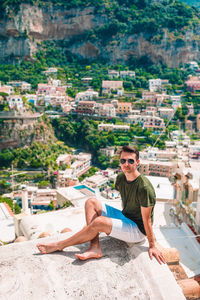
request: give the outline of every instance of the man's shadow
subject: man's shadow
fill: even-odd
[[[114,238],[110,237],[100,237],[100,243],[103,255],[100,259],[101,260],[109,259],[120,266],[122,266],[138,256],[141,252],[148,252],[148,247],[144,246],[142,242],[141,243],[133,244],[128,244],[124,242]],[[58,255],[58,254],[75,260],[71,263],[74,265],[80,266],[97,259],[93,258],[86,260],[82,260],[75,258],[75,254],[86,252],[89,247],[89,243],[85,243],[78,245],[74,246],[72,246],[77,248],[77,251],[71,251],[66,248],[65,250],[59,252],[59,251],[47,254],[45,254],[37,253],[33,255]],[[133,251],[130,251],[133,245],[138,245],[140,249],[140,251],[135,251],[138,253],[133,253]]]

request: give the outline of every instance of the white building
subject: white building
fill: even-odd
[[[98,130],[101,131],[105,130],[106,131],[126,131],[130,130],[130,125],[120,125],[108,124],[104,124],[102,123],[98,125]]]
[[[124,71],[120,71],[120,77],[129,77],[134,78],[135,76],[135,72],[134,71],[130,71],[122,70]]]
[[[88,153],[79,153],[79,154],[72,157],[76,158],[76,160],[71,166],[71,167],[73,178],[76,178],[80,176],[84,173],[88,171],[90,169],[91,165],[91,161],[92,155]]]
[[[50,68],[49,68],[45,71],[41,72],[44,74],[48,76],[49,75],[55,74],[56,76],[57,72],[57,68],[52,67]]]
[[[115,147],[108,147],[106,148],[101,148],[100,150],[104,155],[112,157],[115,155]]]
[[[119,77],[119,71],[113,70],[108,70],[108,76],[112,78],[115,77]]]
[[[193,61],[189,62],[189,65],[191,69],[195,71],[196,69],[197,71],[199,67],[197,62],[196,61]]]
[[[172,95],[171,94],[170,99],[172,102],[172,107],[175,109],[181,106],[181,95]]]
[[[149,82],[149,89],[152,93],[153,92],[161,90],[162,84],[162,80],[160,79],[150,79]]]
[[[158,130],[163,129],[165,128],[165,124],[162,118],[156,117],[158,116],[144,115],[131,115],[126,118],[127,122],[129,122],[135,124],[140,124],[143,128],[160,129]]]
[[[21,96],[17,95],[12,95],[7,98],[7,99],[9,106],[11,109],[16,108],[17,108],[18,111],[22,111],[20,110],[24,109],[24,104]]]
[[[109,179],[103,175],[101,174],[96,174],[92,176],[85,179],[83,182],[84,183],[93,188],[98,188],[100,189],[104,187],[107,183]]]
[[[123,81],[103,81],[102,84],[102,93],[110,93],[113,89],[113,91],[122,90],[123,90]]]
[[[162,118],[170,120],[174,115],[174,110],[172,108],[162,107],[158,109],[159,113],[159,116]]]
[[[8,82],[7,84],[15,88],[16,88],[21,91],[30,91],[31,89],[31,84],[28,83],[23,81],[10,81],[12,82]]]
[[[90,89],[84,92],[81,92],[77,93],[76,97],[75,98],[75,103],[77,104],[81,101],[89,101],[99,97],[99,93],[93,90]]]

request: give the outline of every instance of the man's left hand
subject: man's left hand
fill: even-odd
[[[165,263],[165,260],[160,250],[159,250],[155,247],[150,247],[149,250],[149,254],[151,261],[154,255],[154,257],[155,257],[160,264]]]

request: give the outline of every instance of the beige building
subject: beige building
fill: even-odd
[[[174,173],[176,169],[176,164],[170,161],[166,162],[156,161],[147,161],[143,160],[140,162],[140,166],[139,170],[141,173],[141,174],[153,176],[167,177],[171,182],[173,179]]]
[[[75,111],[78,113],[89,114],[93,114],[94,112],[96,102],[94,101],[80,101],[77,106]]]
[[[171,108],[163,107],[158,109],[159,113],[159,116],[162,118],[170,120],[173,116],[175,111]]]
[[[7,85],[1,85],[1,81],[0,84],[0,92],[5,93],[7,93],[9,95],[13,95],[14,93],[14,87]]]
[[[156,93],[152,91],[153,92],[149,91],[143,91],[142,94],[142,99],[143,101],[147,101],[152,104],[155,104],[156,100]]]
[[[123,89],[123,81],[103,81],[102,84],[102,92],[105,93],[109,93],[113,90],[114,91],[121,89]]]
[[[117,113],[120,115],[128,114],[127,115],[131,113],[132,113],[132,104],[128,102],[118,102],[118,104]]]

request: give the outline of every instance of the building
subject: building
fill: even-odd
[[[100,148],[100,150],[103,154],[107,156],[112,157],[115,155],[115,147],[109,147],[105,148]]]
[[[140,124],[143,128],[148,128],[154,130],[161,130],[165,129],[165,124],[163,119],[155,116],[147,115],[130,115],[127,119],[128,122],[136,124]]]
[[[95,108],[95,114],[99,115],[100,116],[104,116],[110,118],[112,118],[116,116],[116,110],[113,104],[104,104],[96,103]]]
[[[197,114],[196,119],[196,123],[197,131],[199,131],[200,133],[200,114]]]
[[[167,94],[163,92],[160,94],[156,93],[156,101],[157,105],[158,105],[171,98],[170,97],[168,94]]]
[[[145,101],[150,102],[148,103],[155,104],[156,102],[156,93],[153,91],[143,91],[142,94],[142,100]]]
[[[19,112],[20,111],[24,109],[24,104],[21,96],[17,95],[10,95],[7,99],[9,107],[12,109],[16,108]]]
[[[125,132],[129,130],[130,130],[130,125],[120,125],[108,124],[104,124],[102,123],[98,125],[98,130],[101,131],[125,131]]]
[[[170,95],[170,101],[171,99],[173,109],[176,109],[181,106],[181,95]]]
[[[123,90],[123,81],[103,81],[102,84],[102,93],[111,93],[111,91]]]
[[[128,115],[132,113],[132,104],[128,102],[118,102],[117,114],[120,115]]]
[[[200,81],[199,77],[195,76],[191,76],[186,82],[187,87],[188,91],[192,92],[193,93],[197,91],[200,91]]]
[[[99,97],[99,93],[93,90],[90,89],[84,92],[81,92],[77,93],[77,94],[75,98],[75,103],[77,104],[81,101],[87,101],[95,99]]]
[[[193,122],[191,120],[187,120],[187,119],[186,117],[185,124],[185,130],[189,132],[192,132],[193,130]]]
[[[132,110],[132,115],[140,115],[141,113],[141,111],[139,110]]]
[[[150,92],[153,92],[160,91],[162,87],[162,80],[160,79],[150,79],[149,82],[149,88]]]
[[[88,177],[85,179],[84,179],[83,183],[90,187],[94,189],[98,188],[100,191],[104,189],[106,187],[107,183],[109,180],[110,179],[101,174],[95,174],[95,175]]]
[[[159,161],[141,160],[139,170],[141,174],[152,176],[157,176],[170,178],[169,179],[171,182],[173,179],[176,168],[176,164],[170,161],[166,162]]]
[[[172,161],[176,159],[177,159],[178,155],[177,156],[177,151],[169,150],[161,150],[157,148],[148,148],[143,151],[140,152],[140,155],[141,159],[157,161],[157,160],[162,161]]]
[[[18,90],[23,92],[24,91],[30,91],[31,89],[31,84],[28,83],[23,81],[10,81],[12,82],[8,82],[7,84],[13,87],[18,89]]]
[[[193,103],[189,104],[186,105],[188,109],[188,115],[193,115],[194,113],[194,108]]]
[[[58,70],[56,69],[58,68],[51,67],[41,73],[45,74],[47,76],[52,75],[56,75]]]
[[[196,61],[193,61],[189,62],[189,65],[190,69],[194,70],[192,71],[197,71],[199,68],[198,63]]]
[[[72,158],[70,154],[60,154],[56,160],[56,163],[60,166],[64,164],[70,165],[71,163],[71,158]]]
[[[45,103],[46,105],[49,104],[55,107],[56,106],[61,106],[69,104],[69,101],[68,96],[64,95],[50,95],[47,97],[45,97]]]
[[[76,113],[85,114],[94,114],[96,102],[94,101],[80,101],[77,106],[75,110]]]
[[[153,106],[149,106],[143,111],[142,111],[141,115],[151,116],[155,116],[157,112],[157,107]]]
[[[119,77],[119,71],[113,70],[108,70],[108,76],[112,78],[115,77]]]
[[[171,120],[174,115],[174,110],[171,108],[164,107],[160,107],[159,109],[158,107],[159,116],[162,118],[166,119]]]
[[[194,145],[189,145],[189,157],[194,159],[198,159],[200,156],[200,142],[198,141],[196,141]]]
[[[14,87],[9,85],[1,85],[1,81],[0,84],[0,91],[1,93],[5,93],[9,95],[13,95],[14,93]]]
[[[92,155],[89,153],[79,153],[79,154],[72,157],[76,159],[76,161],[75,162],[71,164],[71,166],[73,178],[75,177],[75,178],[80,176],[86,172],[91,168],[91,163]]]
[[[124,78],[122,77],[128,77],[135,78],[135,73],[136,72],[127,70],[123,70],[121,71],[120,72],[120,77]]]

